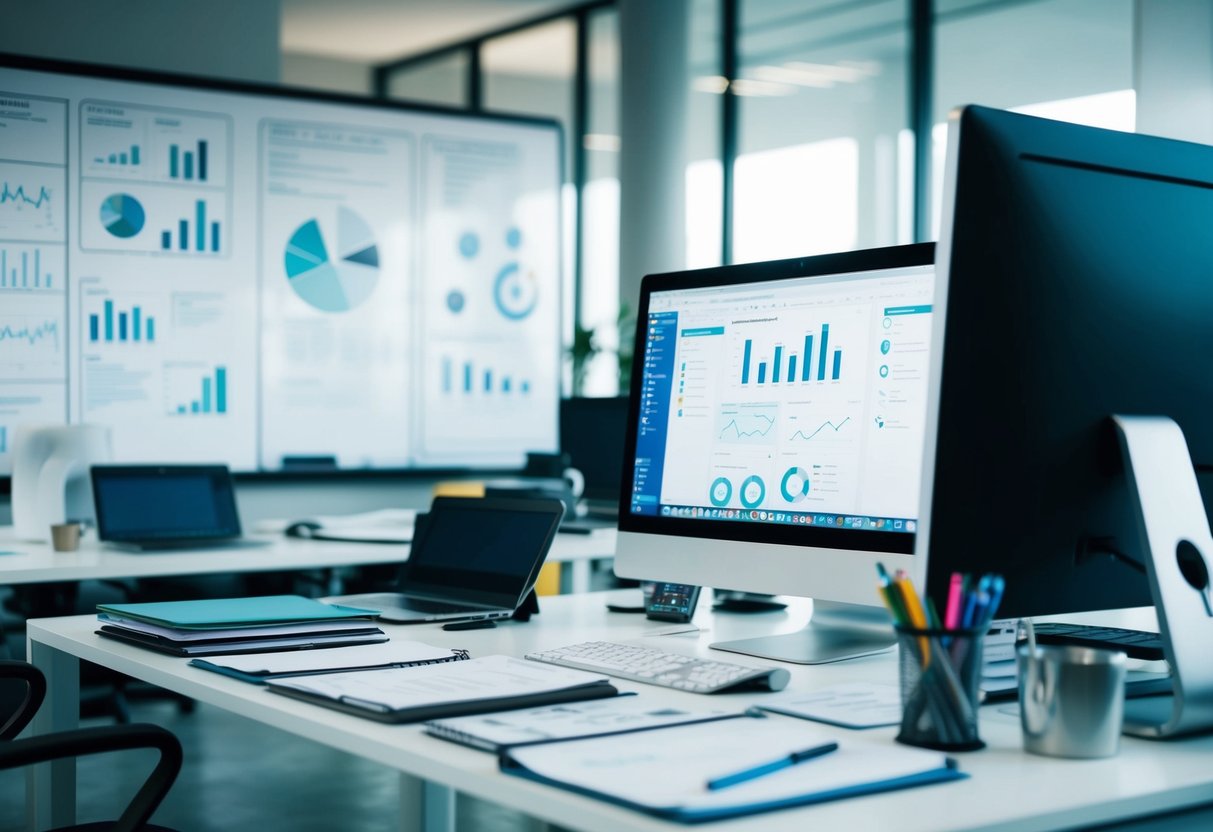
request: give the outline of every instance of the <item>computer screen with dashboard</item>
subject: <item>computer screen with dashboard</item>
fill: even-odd
[[[917,523],[933,311],[933,246],[926,244],[645,277],[642,285],[626,449],[616,568],[618,575],[765,593],[793,594],[857,605],[878,605],[875,563],[916,571],[912,556]]]
[[[527,451],[556,451],[560,368],[560,248],[561,130],[555,122],[536,118],[474,115],[368,99],[0,56],[0,477],[8,474],[18,425],[88,423],[111,427],[115,460],[126,462],[225,462],[238,471],[280,471],[301,460],[339,468],[520,467]]]
[[[920,544],[926,552],[930,596],[943,598],[951,572],[999,572],[1007,578],[1000,618],[1146,606],[1153,603],[1143,565],[1145,550],[1117,436],[1110,418],[1113,414],[1167,416],[1181,427],[1196,468],[1206,513],[1213,507],[1213,422],[1209,414],[1213,385],[1206,361],[1213,352],[1213,147],[1057,122],[980,107],[965,107],[952,117],[939,264],[940,325],[934,333],[931,401]]]

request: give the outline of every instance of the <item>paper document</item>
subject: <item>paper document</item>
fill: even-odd
[[[906,786],[961,777],[942,753],[849,737],[839,740],[837,752],[715,791],[707,789],[707,781],[772,762],[829,740],[820,728],[797,720],[740,718],[666,728],[642,734],[626,734],[509,748],[502,763],[504,770],[584,791],[654,813],[683,820],[704,820]]]
[[[504,746],[640,730],[671,725],[720,719],[740,715],[720,709],[674,707],[656,704],[642,696],[626,695],[609,699],[571,703],[524,710],[432,720],[425,724],[427,732],[439,737],[486,750],[495,751]]]
[[[787,692],[765,697],[755,707],[761,710],[812,720],[854,729],[894,725],[900,724],[902,716],[900,689],[895,685],[856,682],[836,685],[810,692]]]
[[[262,676],[290,674],[299,675],[331,671],[398,667],[413,664],[448,661],[463,655],[460,651],[436,647],[416,641],[394,640],[385,643],[328,649],[320,651],[290,651],[228,656],[204,662],[197,660],[190,663],[210,669],[228,670],[247,675]]]
[[[411,668],[398,668],[297,677],[269,682],[271,687],[292,689],[313,695],[384,711],[401,711],[421,708],[439,703],[497,699],[543,693],[605,681],[605,676],[503,656],[487,656],[464,661]]]

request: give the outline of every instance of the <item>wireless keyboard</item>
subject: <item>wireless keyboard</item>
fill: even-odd
[[[756,668],[684,655],[652,648],[608,642],[586,642],[559,648],[526,654],[527,659],[608,675],[628,680],[698,693],[708,694],[733,689],[744,688],[777,691],[786,687],[790,677],[789,671],[781,668]]]
[[[1035,635],[1038,643],[1123,650],[1131,658],[1157,661],[1165,658],[1163,645],[1159,633],[1118,628],[1064,623],[1043,622],[1035,624]]]

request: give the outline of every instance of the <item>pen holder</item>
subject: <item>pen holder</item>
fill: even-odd
[[[900,687],[903,712],[900,731],[896,739],[905,744],[947,751],[978,750],[986,745],[978,736],[978,696],[985,629],[956,630],[922,629],[895,627],[898,639]]]

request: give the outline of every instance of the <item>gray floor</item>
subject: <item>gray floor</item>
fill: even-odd
[[[183,769],[173,789],[153,821],[186,832],[232,832],[288,828],[295,832],[332,832],[336,830],[389,830],[396,827],[397,777],[395,771],[307,741],[214,708],[200,706],[191,714],[180,714],[170,702],[135,703],[132,718],[165,725],[179,737],[187,753]],[[78,822],[116,818],[155,761],[155,752],[136,751],[83,759],[78,769]],[[461,796],[457,808],[458,830],[501,830],[505,832],[538,832],[546,827],[518,814]],[[0,774],[0,832],[24,830],[24,772],[3,770]],[[108,720],[91,719],[84,724],[106,724]]]

